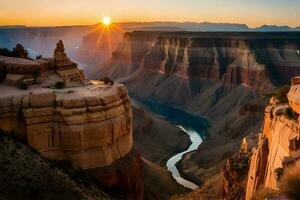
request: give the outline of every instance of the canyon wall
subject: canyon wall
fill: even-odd
[[[91,173],[107,188],[122,188],[118,192],[135,199],[143,199],[143,175],[140,155],[133,150],[133,141],[132,128],[133,122],[130,101],[125,87],[119,84],[107,85],[98,81],[87,81],[82,71],[77,69],[77,64],[71,61],[65,53],[62,41],[60,41],[54,52],[54,58],[48,58],[33,61],[20,58],[7,57],[1,56],[0,61],[1,70],[4,74],[4,82],[0,85],[2,94],[0,101],[0,128],[8,134],[16,136],[24,140],[27,144],[38,152],[44,157],[53,160],[59,160],[70,161],[73,166]],[[109,168],[110,176],[106,173]]]
[[[280,186],[280,182],[282,175],[289,171],[289,168],[300,162],[299,157],[300,150],[299,129],[299,122],[296,116],[300,113],[299,110],[299,76],[292,79],[292,86],[287,96],[288,96],[289,103],[280,102],[272,98],[270,103],[265,110],[265,114],[263,126],[259,138],[258,145],[252,151],[252,155],[250,167],[248,174],[248,178],[246,198],[247,200],[252,198],[259,189],[264,188],[279,190]]]
[[[79,167],[83,169],[87,169],[106,166],[127,154],[132,149],[132,116],[130,108],[130,103],[125,88],[121,86],[108,87],[102,86],[93,85],[80,89],[70,89],[66,91],[55,92],[54,90],[44,89],[32,90],[30,94],[18,94],[14,93],[1,97],[1,113],[0,126],[2,130],[9,133],[13,132],[18,135],[24,135],[29,145],[38,151],[46,158],[60,160],[70,160],[75,167]]]
[[[150,69],[160,71],[167,75],[176,74],[183,77],[196,78],[202,78],[216,80],[223,80],[228,83],[237,84],[243,84],[251,86],[262,84],[261,82],[269,79],[276,83],[288,83],[295,73],[299,73],[300,57],[300,33],[242,33],[238,32],[234,33],[226,32],[212,33],[190,32],[133,32],[131,33],[126,33],[122,42],[117,50],[113,55],[110,72],[111,78],[118,78],[125,75],[128,75],[140,68]],[[112,72],[116,70],[124,72],[121,74]],[[127,69],[129,64],[133,66],[132,69]]]
[[[228,158],[234,155],[240,148],[240,143],[243,138],[253,133],[259,132],[263,119],[263,111],[268,100],[263,94],[269,93],[278,85],[289,83],[291,77],[300,72],[300,33],[257,33],[249,32],[245,33],[219,32],[134,32],[126,33],[116,52],[113,53],[111,63],[94,75],[99,77],[108,76],[126,85],[131,96],[140,99],[153,102],[167,104],[193,114],[203,116],[209,119],[212,125],[208,132],[208,136],[196,151],[185,155],[179,166],[182,175],[200,185],[221,171],[226,163]]]

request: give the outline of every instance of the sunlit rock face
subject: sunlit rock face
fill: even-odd
[[[127,154],[132,149],[132,116],[129,98],[125,87],[121,85],[107,85],[97,82],[87,82],[82,71],[78,70],[77,65],[68,58],[64,51],[64,45],[60,40],[54,52],[54,59],[32,61],[19,58],[13,58],[1,57],[0,62],[7,73],[5,82],[7,86],[1,86],[5,92],[0,100],[1,104],[1,120],[0,125],[3,130],[9,133],[13,132],[18,135],[22,135],[27,140],[28,144],[49,159],[70,160],[74,166],[87,169],[106,166]],[[44,81],[39,85],[34,84],[26,91],[21,91],[8,85],[16,85],[18,82],[26,80],[26,76],[33,78],[35,83],[39,75],[44,73]],[[52,82],[58,80],[68,84],[64,89],[58,90],[51,88]],[[67,87],[74,82],[82,83],[76,87]]]
[[[183,32],[172,33],[156,32],[134,32],[132,33],[126,33],[122,43],[114,54],[111,66],[110,75],[114,78],[130,74],[140,68],[156,70],[163,72],[167,76],[171,74],[176,74],[183,77],[218,80],[222,80],[230,84],[243,84],[251,87],[265,84],[266,81],[271,80],[277,83],[288,83],[292,77],[300,71],[300,55],[298,54],[300,47],[300,33],[245,33],[201,33],[197,32],[193,33]],[[120,65],[124,63],[123,67]]]
[[[41,84],[45,83],[50,77],[54,76],[58,77],[57,80],[63,82],[68,86],[84,86],[86,78],[82,70],[77,69],[77,64],[71,61],[67,56],[62,41],[59,41],[55,50],[53,58],[44,58],[36,60],[32,60],[19,58],[11,57],[0,56],[0,72],[3,76],[7,85],[17,86],[20,83],[24,83],[28,85]],[[50,78],[53,83],[53,79]]]
[[[300,162],[300,147],[299,132],[300,128],[298,119],[287,114],[286,109],[292,109],[294,112],[299,113],[299,97],[298,88],[300,87],[299,82],[299,77],[297,77],[292,79],[292,85],[288,96],[289,104],[279,104],[271,100],[270,105],[266,108],[264,122],[257,147],[253,149],[253,153],[249,170],[247,187],[246,198],[250,200],[253,194],[261,187],[275,189],[279,189],[280,170],[284,171],[287,170],[296,163]]]
[[[70,160],[74,166],[84,169],[106,166],[127,154],[132,149],[132,120],[130,104],[125,88],[120,85],[111,86],[99,85],[92,85],[82,88],[78,88],[66,89],[59,91],[48,89],[32,89],[29,94],[25,94],[11,93],[1,98],[1,113],[0,128],[7,132],[14,132],[19,135],[24,135],[29,145],[38,151],[46,158],[60,160]]]

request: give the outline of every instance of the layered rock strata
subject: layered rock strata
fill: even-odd
[[[8,72],[5,82],[0,84],[2,95],[0,99],[0,128],[7,133],[21,138],[44,157],[53,160],[63,160],[70,161],[75,168],[91,171],[101,183],[113,182],[105,186],[110,188],[119,187],[124,194],[136,199],[143,199],[143,176],[139,154],[130,154],[133,146],[132,125],[132,114],[130,102],[126,88],[120,84],[108,85],[98,81],[86,81],[84,74],[78,69],[76,64],[69,59],[65,53],[62,41],[59,41],[54,53],[54,58],[30,61],[25,59],[1,57],[0,62],[4,70]],[[38,72],[33,85],[26,90],[20,90],[8,83],[8,78],[13,74],[26,76],[34,74]],[[112,178],[104,174],[105,168],[109,168],[121,159],[123,163],[112,169],[110,173],[117,174],[117,178]],[[126,170],[134,172],[140,171],[142,173],[126,173],[121,170],[122,166],[127,166]],[[65,82],[61,86],[57,89],[57,82]],[[40,84],[35,80],[41,80]]]
[[[236,33],[228,32],[224,33],[178,32],[134,32],[125,34],[123,41],[113,55],[112,62],[108,71],[110,76],[114,78],[118,78],[132,73],[142,67],[146,69],[159,71],[167,75],[174,74],[191,79],[199,78],[203,79],[222,80],[227,83],[238,84],[243,84],[249,86],[258,86],[262,84],[266,81],[271,80],[276,83],[287,83],[295,74],[299,73],[300,59],[299,51],[300,47],[300,37],[299,33],[246,33]]]
[[[249,171],[248,176],[246,199],[250,200],[253,194],[261,187],[277,190],[279,189],[279,183],[281,175],[291,166],[295,165],[296,163],[300,162],[299,151],[300,153],[299,126],[299,120],[297,119],[295,114],[287,114],[294,112],[300,115],[298,104],[299,106],[299,99],[300,93],[298,92],[300,87],[299,82],[299,77],[297,77],[292,80],[293,84],[288,95],[289,104],[279,104],[272,100],[269,106],[265,110],[264,124],[260,136],[258,146],[254,148]]]
[[[12,93],[1,98],[1,111],[0,128],[7,132],[13,132],[18,135],[25,135],[29,145],[40,152],[44,156],[50,159],[66,160],[70,160],[74,166],[86,169],[110,165],[113,161],[127,154],[132,149],[132,118],[129,100],[125,88],[120,85],[111,86],[101,85],[92,85],[82,88],[74,88],[57,91],[50,89],[33,89],[28,93],[24,94]]]
[[[62,41],[59,41],[55,50],[53,58],[44,58],[36,60],[31,60],[27,59],[10,57],[0,56],[0,72],[5,78],[5,83],[8,85],[15,86],[22,82],[28,85],[41,84],[47,80],[50,75],[58,75],[60,79],[56,81],[62,81],[68,86],[76,86],[84,84],[85,78],[83,71],[77,68],[77,64],[73,62],[69,59],[65,53],[64,45],[63,45]]]

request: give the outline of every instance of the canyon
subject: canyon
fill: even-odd
[[[247,136],[259,133],[263,122],[264,115],[263,111],[269,100],[265,95],[271,92],[278,86],[289,83],[291,78],[299,73],[300,59],[299,51],[300,45],[300,35],[296,32],[263,33],[257,32],[246,33],[236,32],[148,32],[138,31],[125,34],[123,40],[113,55],[110,63],[101,68],[93,77],[106,76],[124,84],[128,88],[130,96],[147,102],[163,104],[174,107],[195,115],[205,117],[211,122],[212,126],[208,131],[208,136],[196,151],[186,154],[178,165],[182,176],[200,185],[210,183],[218,190],[223,187],[218,177],[222,176],[221,172],[228,159],[239,151],[242,139]],[[242,153],[237,157],[243,159],[244,154]],[[214,192],[222,196],[222,192]],[[244,153],[249,157],[248,153]]]
[[[24,58],[0,56],[0,87],[3,94],[0,98],[0,130],[4,131],[5,141],[17,140],[26,144],[26,155],[33,159],[29,149],[33,149],[43,161],[43,167],[48,168],[47,162],[68,162],[72,166],[67,169],[80,170],[95,181],[96,190],[80,186],[81,190],[73,194],[107,198],[109,194],[118,199],[244,199],[250,199],[264,187],[277,191],[281,189],[279,175],[298,165],[299,136],[297,116],[300,112],[298,99],[299,77],[295,77],[300,71],[300,34],[295,32],[189,32],[174,30],[170,32],[164,31],[140,31],[126,32],[122,40],[119,34],[111,49],[101,42],[95,43],[102,31],[89,29],[82,32],[85,36],[77,52],[72,55],[84,63],[91,61],[86,68],[82,68],[67,56],[65,47],[62,41],[58,42],[54,51],[54,56],[31,60]],[[286,99],[282,102],[275,98],[272,91],[285,84],[289,84],[292,78],[292,85]],[[181,186],[180,178],[200,187],[187,195],[190,190]],[[72,182],[72,173],[64,175],[68,183],[77,186],[81,183]],[[196,141],[191,142],[188,133],[193,132],[199,137]],[[104,62],[112,49],[116,49],[112,54],[109,62]],[[57,169],[50,172],[57,177]],[[97,68],[91,66],[97,63],[102,65]],[[106,76],[115,81],[105,81]],[[278,197],[286,198],[285,194]],[[269,102],[270,93],[273,96]],[[104,35],[103,40],[109,39]]]

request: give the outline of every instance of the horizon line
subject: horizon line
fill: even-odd
[[[190,21],[181,21],[183,22],[177,21],[121,21],[119,22],[114,22],[111,24],[117,24],[136,23],[175,23],[182,24],[187,23],[202,24],[206,23],[213,24],[219,24],[238,25],[245,25],[247,28],[252,29],[259,28],[265,26],[271,26],[284,27],[288,27],[293,29],[296,28],[300,28],[300,25],[292,26],[287,25],[269,24],[264,24],[257,26],[249,26],[248,24],[244,23],[223,22],[214,22],[204,21],[200,22]],[[90,24],[81,24],[57,25],[28,25],[22,24],[4,25],[0,25],[0,27],[19,27],[36,28],[41,27],[39,28],[56,27],[70,27],[89,26],[93,26],[99,24],[103,24],[100,22],[96,23]]]

